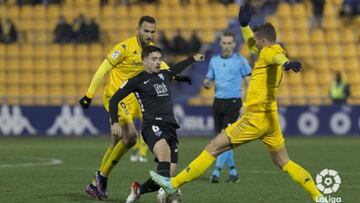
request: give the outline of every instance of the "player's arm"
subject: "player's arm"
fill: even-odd
[[[89,108],[92,99],[94,95],[97,88],[101,82],[104,76],[111,70],[113,66],[111,65],[107,59],[105,59],[100,66],[93,77],[89,87],[85,95],[82,99],[79,100],[79,102],[83,108]]]
[[[215,78],[214,68],[212,64],[212,60],[210,60],[209,67],[206,77],[203,82],[203,86],[204,88],[209,89],[211,86],[213,82],[213,81]]]
[[[272,61],[274,65],[275,64],[280,65],[284,67],[284,70],[288,71],[289,70],[293,70],[295,72],[299,72],[301,70],[302,66],[300,62],[298,61],[292,61],[287,58],[284,54],[280,53],[276,54],[275,54]]]
[[[138,80],[139,80],[138,77],[134,77],[134,78],[128,80],[123,83],[123,84],[115,93],[110,99],[109,104],[109,114],[111,119],[111,123],[114,124],[114,123],[118,123],[118,105],[122,99],[123,99],[137,88]]]
[[[241,27],[241,31],[245,41],[245,43],[248,47],[251,53],[254,54],[258,54],[259,52],[260,51],[256,48],[255,43],[255,41],[253,32],[250,27],[251,26],[247,26],[245,27]]]
[[[190,77],[178,74],[176,75],[172,78],[170,79],[175,80],[179,82],[186,82],[190,85],[192,85],[192,81]],[[168,70],[171,68],[163,61],[161,61],[160,68],[160,70]]]
[[[94,95],[97,88],[106,74],[115,66],[122,61],[125,56],[126,52],[126,46],[123,44],[119,44],[115,46],[111,52],[109,52],[105,59],[100,66],[93,77],[89,87],[85,95],[82,99],[79,100],[79,102],[83,108],[89,108],[92,99]]]
[[[174,66],[170,68],[170,76],[173,77],[178,74],[182,72],[184,69],[190,65],[195,62],[199,62],[204,60],[205,59],[204,55],[200,54],[196,54],[193,56],[189,57],[186,59],[174,65]]]
[[[259,52],[255,45],[254,34],[249,25],[251,18],[253,12],[251,6],[247,3],[246,3],[242,6],[241,6],[239,11],[238,18],[239,22],[241,26],[241,31],[245,41],[245,43],[248,47],[251,53],[256,54],[260,53]]]

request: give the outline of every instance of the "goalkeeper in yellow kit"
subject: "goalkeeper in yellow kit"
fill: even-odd
[[[315,201],[319,200],[322,195],[317,189],[311,176],[306,170],[296,163],[290,160],[285,147],[284,140],[281,130],[277,110],[277,105],[276,98],[278,90],[283,74],[283,69],[298,72],[301,68],[301,64],[296,61],[291,61],[285,56],[285,52],[279,44],[276,44],[276,33],[274,27],[269,23],[260,26],[252,31],[248,24],[251,18],[252,12],[251,8],[247,3],[240,8],[239,17],[239,21],[241,25],[241,30],[245,40],[252,53],[258,54],[258,58],[254,66],[250,79],[247,96],[244,104],[245,112],[239,120],[228,127],[211,141],[197,158],[192,161],[186,168],[173,178],[165,178],[150,170],[151,177],[168,193],[172,194],[182,185],[195,179],[205,172],[219,154],[234,147],[259,139],[264,143],[265,147],[270,154],[275,165],[290,176],[293,180],[299,184],[310,194],[311,198]]]
[[[135,76],[144,70],[143,63],[141,57],[142,48],[149,45],[153,45],[153,41],[156,29],[156,22],[154,18],[150,16],[144,16],[139,19],[137,30],[137,35],[119,43],[110,51],[95,74],[85,95],[79,102],[83,108],[89,108],[91,101],[98,86],[101,82],[106,73],[110,72],[109,79],[105,87],[103,97],[103,102],[106,110],[109,111],[109,101],[111,97],[123,84],[127,80]],[[86,192],[91,196],[100,200],[107,198],[106,188],[107,190],[107,179],[112,169],[126,152],[135,145],[137,138],[137,132],[133,120],[142,118],[141,108],[134,94],[132,94],[123,99],[119,104],[119,110],[118,114],[121,127],[121,131],[120,135],[116,134],[112,132],[112,143],[108,148],[102,159],[101,165],[94,178],[91,184],[86,187]],[[190,82],[188,77],[174,77],[179,81],[183,81]],[[170,68],[163,62],[161,62],[161,70]]]

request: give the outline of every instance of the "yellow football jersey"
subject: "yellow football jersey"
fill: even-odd
[[[276,111],[277,109],[277,104],[276,97],[278,92],[278,88],[281,82],[282,77],[283,73],[283,69],[282,65],[288,60],[285,55],[285,52],[280,45],[276,44],[262,48],[259,53],[256,48],[254,50],[254,42],[250,48],[256,52],[258,52],[259,56],[254,65],[250,79],[249,86],[247,91],[247,95],[244,103],[245,111],[257,112]],[[242,28],[242,32],[246,40],[253,38],[253,34],[249,27],[245,27],[247,28]]]
[[[145,69],[144,68],[141,56],[142,49],[140,45],[136,36],[135,36],[117,44],[108,54],[106,58],[110,63],[113,67],[110,73],[109,79],[105,87],[104,92],[104,96],[109,98],[116,92],[123,82],[135,76]],[[169,69],[168,65],[162,61],[161,65],[161,69]]]

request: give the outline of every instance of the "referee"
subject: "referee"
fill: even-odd
[[[220,41],[221,51],[221,55],[216,55],[211,58],[208,71],[206,78],[203,82],[203,86],[208,89],[209,89],[213,81],[215,84],[215,97],[213,105],[213,114],[215,122],[215,129],[217,134],[238,119],[242,103],[241,97],[242,93],[242,79],[245,79],[248,85],[251,68],[244,57],[234,53],[233,50],[236,44],[235,39],[235,35],[231,32],[224,32],[221,36]],[[210,178],[210,183],[218,183],[221,170],[226,162],[229,169],[229,179],[225,182],[236,183],[239,179],[235,166],[233,150],[230,150],[223,153],[217,157],[215,169]]]

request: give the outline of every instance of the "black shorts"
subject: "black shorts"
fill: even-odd
[[[171,152],[171,163],[177,163],[178,161],[178,150],[177,145],[178,141],[176,132],[177,126],[170,124],[159,123],[153,122],[144,122],[142,129],[142,135],[144,140],[148,146],[151,151],[153,152],[153,148],[156,143],[160,140],[164,138],[167,142],[169,145]],[[158,161],[155,157],[155,161],[158,162]]]
[[[213,108],[213,114],[215,125],[215,129],[217,133],[221,132],[222,129],[224,129],[228,126],[233,123],[237,120],[239,116],[239,112],[242,105],[242,102],[240,98],[224,99],[220,99],[216,98],[214,99]]]

